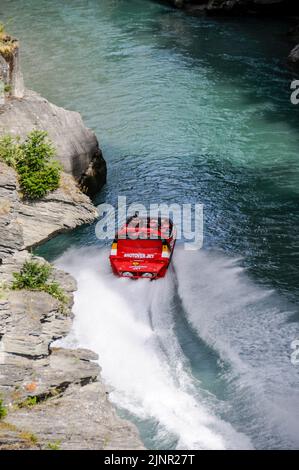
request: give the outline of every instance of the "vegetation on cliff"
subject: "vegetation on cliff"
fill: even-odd
[[[59,163],[54,159],[55,155],[55,150],[52,144],[49,140],[46,132],[38,130],[34,130],[27,135],[27,137],[23,143],[20,142],[20,138],[7,135],[0,139],[0,158],[7,164],[15,169],[18,173],[20,186],[25,198],[30,199],[41,199],[49,192],[53,191],[59,187],[61,167]]]
[[[5,418],[7,414],[7,412],[6,408],[3,403],[2,399],[0,397],[0,420]]]
[[[51,275],[53,271],[53,267],[47,263],[42,263],[35,261],[31,260],[25,262],[20,271],[13,273],[14,280],[12,286],[12,290],[21,290],[23,289],[35,291],[42,291],[46,292],[59,301],[63,304],[65,304],[67,299],[65,294],[63,290],[56,281],[50,280]]]
[[[0,24],[0,54],[7,60],[9,60],[18,46],[18,41],[14,38],[7,34],[5,30],[5,26],[1,23]]]

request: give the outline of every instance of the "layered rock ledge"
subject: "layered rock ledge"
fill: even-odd
[[[11,289],[14,272],[19,272],[25,261],[33,257],[28,250],[53,237],[57,234],[94,221],[97,216],[97,211],[87,195],[94,195],[106,182],[106,165],[94,133],[85,127],[79,113],[66,110],[51,103],[36,93],[25,89],[19,63],[19,41],[2,32],[1,41],[10,45],[4,54],[0,52],[0,137],[6,134],[20,136],[23,140],[32,129],[39,129],[47,132],[57,152],[57,158],[64,169],[58,189],[37,202],[24,200],[21,195],[16,172],[0,161],[0,406],[4,405],[8,413],[6,419],[0,419],[0,449],[143,449],[136,427],[127,421],[120,418],[109,400],[107,389],[102,381],[96,355],[92,351],[52,347],[53,342],[66,336],[70,331],[72,324],[73,293],[76,289],[76,282],[70,275],[54,268],[51,277],[63,290],[67,299],[64,305],[46,292]]]
[[[96,209],[86,195],[82,193],[73,177],[63,173],[60,188],[40,201],[34,202],[23,201],[20,196],[15,170],[0,162],[0,394],[9,413],[6,419],[0,421],[0,449],[138,449],[143,448],[135,426],[120,418],[109,401],[107,391],[101,379],[99,367],[95,361],[97,357],[94,353],[84,350],[74,350],[52,347],[53,341],[65,337],[70,331],[72,324],[73,293],[76,289],[76,282],[71,276],[59,270],[54,269],[53,278],[63,289],[67,297],[67,303],[62,310],[60,302],[45,292],[22,291],[12,291],[10,287],[14,272],[18,272],[25,261],[33,256],[27,250],[58,233],[93,221],[97,216]]]
[[[31,202],[22,200],[19,193],[19,188],[16,174],[14,170],[3,163],[0,162],[0,259],[1,259],[17,250],[29,249],[43,242],[59,233],[72,229],[78,226],[92,222],[97,216],[96,209],[87,196],[81,192],[76,182],[72,176],[63,173],[61,177],[61,181],[59,189],[49,194],[41,200]]]
[[[0,37],[0,137],[6,134],[18,135],[23,139],[34,129],[40,129],[47,132],[57,151],[56,157],[61,163],[66,173],[72,175],[77,180],[81,187],[88,195],[92,196],[102,188],[106,181],[106,164],[94,132],[85,127],[80,114],[73,111],[66,110],[53,104],[38,94],[25,88],[20,65],[19,41],[2,31]]]
[[[243,14],[262,15],[269,15],[273,16],[277,15],[298,13],[299,9],[298,4],[292,0],[166,0],[166,2],[178,8],[183,8],[195,12],[200,12],[210,14],[228,14],[239,15]]]
[[[81,192],[72,176],[63,173],[60,188],[40,201],[34,202],[23,201],[20,197],[17,176],[13,169],[0,162],[0,395],[8,411],[7,419],[0,421],[0,449],[139,449],[143,448],[136,429],[132,424],[120,418],[109,401],[107,391],[102,381],[96,355],[90,351],[58,348],[50,346],[54,341],[68,335],[72,325],[73,293],[76,289],[76,282],[71,276],[59,270],[54,269],[53,278],[63,288],[67,298],[67,304],[62,311],[60,302],[45,292],[17,291],[9,290],[14,272],[18,272],[25,261],[33,256],[27,250],[58,233],[93,221],[97,216],[96,209],[86,195]]]
[[[53,104],[33,91],[26,90],[24,96],[21,98],[10,97],[0,109],[0,136],[7,134],[18,136],[24,139],[31,130],[36,129],[46,130],[55,147],[57,153],[56,157],[62,165],[64,170],[67,174],[72,175],[88,195],[92,196],[102,188],[106,181],[106,164],[101,151],[95,134],[89,129],[84,126],[82,119],[79,113],[66,110]]]
[[[183,9],[192,14],[197,15],[224,16],[261,16],[265,18],[270,17],[286,17],[290,19],[297,20],[297,25],[290,30],[288,37],[293,44],[293,48],[290,52],[287,58],[287,63],[293,71],[299,73],[299,28],[298,24],[299,18],[299,3],[292,0],[165,0],[165,3],[172,5],[176,8]]]
[[[133,425],[119,417],[109,401],[107,390],[100,377],[100,369],[96,362],[97,356],[90,351],[78,349],[74,350],[52,347],[50,343],[68,334],[72,324],[72,293],[77,287],[72,277],[56,269],[54,277],[64,289],[68,297],[68,306],[62,312],[59,302],[45,292],[12,291],[6,290],[2,293],[0,303],[0,391],[9,412],[6,419],[0,421],[0,449],[134,449],[143,448],[136,429]],[[22,264],[28,253],[24,252],[14,256],[13,269]],[[9,281],[13,265],[7,263],[1,270],[5,277]]]

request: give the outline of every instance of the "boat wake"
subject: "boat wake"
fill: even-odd
[[[291,345],[292,340],[299,336],[297,322],[288,321],[294,312],[294,307],[286,303],[276,292],[264,289],[251,282],[244,270],[238,264],[238,260],[225,257],[221,254],[202,251],[196,253],[177,250],[174,261],[178,285],[178,290],[188,321],[197,334],[220,355],[221,359],[231,365],[225,376],[227,387],[227,400],[230,405],[227,417],[231,423],[236,423],[251,439],[254,445],[260,448],[298,448],[299,442],[298,424],[299,420],[299,397],[298,388],[299,370],[290,363]]]
[[[252,343],[251,332],[257,338],[257,332],[252,330],[256,325],[254,306],[266,302],[270,294],[240,281],[240,268],[227,259],[203,253],[188,253],[177,249],[174,258],[174,269],[170,269],[166,277],[158,281],[121,279],[115,277],[111,272],[106,249],[83,248],[68,250],[56,263],[73,275],[78,283],[74,308],[75,318],[72,334],[67,341],[75,341],[77,345],[91,349],[98,353],[103,377],[111,389],[110,398],[120,408],[128,412],[140,421],[151,423],[154,435],[149,445],[158,448],[197,449],[227,449],[250,448],[254,445],[251,436],[255,434],[245,422],[253,413],[251,405],[239,412],[251,380],[260,387],[258,376],[263,373],[258,363],[260,350],[266,341]],[[173,299],[179,294],[183,308],[179,314],[184,316],[198,336],[215,349],[222,359],[232,364],[233,376],[227,377],[228,384],[233,384],[233,397],[236,401],[230,409],[230,417],[221,416],[219,398],[203,389],[200,380],[193,375],[189,359],[183,352],[176,329],[177,306]],[[259,318],[259,324],[266,332],[271,311],[266,313],[267,319]],[[234,405],[238,410],[238,414],[244,415],[244,423],[234,419]],[[256,397],[263,396],[259,387]],[[263,356],[270,354],[266,347]]]

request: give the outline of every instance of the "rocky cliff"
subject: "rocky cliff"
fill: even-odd
[[[23,78],[20,67],[19,52],[19,43],[17,39],[12,37],[5,32],[4,26],[0,24],[0,86],[0,104],[4,104],[5,100],[9,97],[22,98],[24,94],[24,85]]]
[[[95,135],[91,130],[86,128],[79,113],[63,109],[52,104],[44,98],[37,94],[29,90],[25,90],[23,98],[17,99],[13,97],[9,97],[0,109],[0,135],[10,134],[17,135],[23,138],[33,129],[46,130],[57,151],[57,158],[61,163],[66,173],[74,176],[81,186],[90,195],[94,195],[106,183],[106,164],[99,147],[97,139]]]
[[[25,89],[19,62],[19,44],[17,40],[2,32],[2,41],[0,32],[0,84],[3,84],[0,88],[0,136],[10,133],[25,138],[28,133],[34,129],[40,129],[47,132],[57,151],[57,158],[61,163],[66,173],[74,176],[86,193],[92,196],[102,188],[106,181],[106,165],[95,134],[84,126],[80,113],[66,110],[51,103],[36,93]]]
[[[6,134],[19,135],[22,139],[33,129],[46,130],[57,151],[57,156],[64,169],[58,189],[40,200],[30,201],[22,199],[16,171],[0,161],[0,449],[138,449],[143,448],[136,429],[132,424],[120,418],[109,401],[107,389],[102,381],[96,355],[90,351],[77,349],[75,350],[53,347],[53,341],[65,337],[70,331],[72,324],[73,293],[76,289],[76,281],[69,275],[56,269],[52,270],[51,277],[64,291],[65,299],[64,305],[54,297],[43,291],[12,290],[13,273],[19,272],[25,261],[34,258],[28,250],[57,234],[91,222],[97,217],[97,212],[89,198],[81,189],[93,194],[102,187],[106,178],[106,166],[94,133],[85,127],[79,114],[57,107],[35,93],[24,89],[19,63],[18,43],[0,29],[0,83],[2,82],[2,102],[0,98],[0,136]],[[3,406],[8,412],[6,418],[2,419]]]
[[[38,244],[59,232],[93,221],[98,214],[87,196],[83,194],[72,176],[63,174],[60,188],[39,202],[27,202],[20,198],[16,171],[0,162],[0,394],[9,412],[6,419],[0,421],[0,449],[40,448],[79,449],[131,449],[142,448],[137,431],[133,425],[119,418],[109,401],[107,391],[100,377],[100,370],[95,361],[97,355],[85,350],[73,350],[51,347],[52,342],[67,335],[72,325],[72,314],[73,292],[77,288],[74,279],[64,272],[54,270],[53,279],[63,288],[68,301],[63,310],[57,300],[45,292],[15,291],[10,289],[14,272],[18,272],[26,259],[32,258],[27,249]]]
[[[299,3],[292,0],[166,0],[167,3],[177,8],[183,9],[193,14],[202,15],[202,14],[218,16],[225,15],[237,16],[253,15],[267,17],[287,17],[298,23],[299,19]],[[287,59],[289,65],[294,71],[299,72],[299,28],[298,24],[289,31],[289,41],[293,43],[293,47]]]
[[[199,12],[210,14],[250,14],[257,15],[255,14],[276,15],[286,14],[289,15],[299,12],[299,7],[298,3],[291,0],[167,0],[167,2],[178,8],[184,8],[190,11]]]
[[[33,201],[32,202],[24,200],[20,197],[17,176],[14,170],[3,163],[0,162],[0,260],[4,260],[7,255],[11,255],[17,250],[22,250],[31,248],[57,234],[93,221],[97,215],[95,208],[88,197],[82,193],[73,177],[64,173],[62,175],[59,189],[49,194],[41,200]]]

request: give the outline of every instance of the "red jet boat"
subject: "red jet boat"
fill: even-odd
[[[110,261],[113,273],[121,277],[128,277],[133,279],[144,278],[154,279],[164,277],[171,260],[176,240],[176,230],[170,218],[160,218],[141,217],[136,213],[134,216],[130,217],[117,233],[111,248]]]

